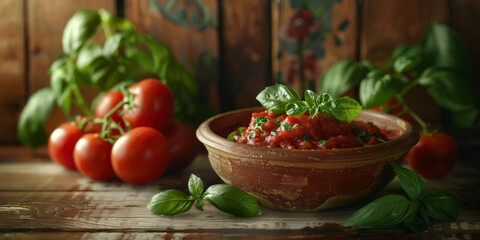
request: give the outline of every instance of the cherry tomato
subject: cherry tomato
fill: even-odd
[[[132,85],[127,89],[134,95],[135,108],[134,108],[126,112],[123,118],[130,123],[131,127],[133,128],[141,126],[146,126],[161,130],[165,130],[171,123],[173,119],[174,109],[174,96],[170,89],[160,81],[155,79],[146,79]]]
[[[419,141],[409,152],[407,155],[407,160],[411,168],[418,172],[423,177],[429,179],[438,179],[446,176],[451,171],[455,164],[458,154],[458,148],[456,143],[452,137],[444,133],[438,133],[431,136],[421,133]]]
[[[54,130],[50,136],[48,143],[48,149],[50,157],[56,162],[66,168],[71,170],[75,170],[77,169],[75,165],[73,157],[73,153],[75,145],[80,138],[86,133],[78,128],[74,126],[69,122],[63,124]]]
[[[74,151],[74,161],[76,166],[78,170],[86,176],[92,179],[101,181],[108,180],[114,177],[114,172],[112,167],[110,155],[111,155],[112,143],[105,141],[98,136],[98,134],[88,133],[79,139],[75,146]]]
[[[120,91],[110,91],[106,93],[100,98],[100,99],[95,109],[95,116],[98,118],[104,118],[107,114],[109,112],[117,105],[121,102],[122,102],[124,97],[122,92]],[[125,130],[126,130],[126,126],[124,121],[120,115],[117,113],[121,110],[115,112],[115,113],[110,116],[111,120],[118,124]],[[118,130],[114,130],[113,132],[112,130],[112,135],[118,135],[119,131]]]
[[[170,162],[167,171],[171,172],[179,170],[187,166],[194,160],[199,148],[200,144],[196,137],[196,132],[194,127],[188,124],[180,122],[174,121],[170,128],[165,131],[164,133],[168,143],[170,151]]]
[[[169,153],[168,144],[163,134],[159,131],[150,127],[138,127],[131,130],[119,138],[113,146],[111,157],[113,169],[117,176],[122,180],[129,183],[138,184],[143,184],[151,182],[162,175],[167,168],[169,161]]]

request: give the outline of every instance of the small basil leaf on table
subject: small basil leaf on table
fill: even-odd
[[[265,108],[270,110],[277,115],[285,113],[287,104],[293,102],[302,101],[300,95],[292,88],[282,84],[277,84],[272,86],[266,87],[263,91],[258,94],[256,98]]]
[[[193,174],[191,174],[188,183],[188,187],[189,191],[193,198],[200,198],[202,195],[204,190],[204,186],[202,180],[197,176]]]
[[[255,198],[244,191],[238,188],[228,185],[220,184],[210,186],[205,192],[205,195],[204,199],[210,202],[214,206],[220,210],[227,213],[237,216],[242,217],[251,217],[259,215],[261,212],[259,205]]]
[[[168,190],[159,193],[152,197],[151,201],[147,204],[147,208],[152,212],[159,215],[170,215],[168,216],[179,214],[190,210],[195,200],[193,199],[183,192],[178,190]]]
[[[408,217],[412,207],[414,207],[412,202],[405,197],[401,195],[388,195],[383,197],[382,197],[375,200],[360,209],[356,212],[345,222],[345,226],[357,226],[363,228],[387,228],[396,226],[402,222],[406,217]]]
[[[415,171],[405,168],[404,168],[393,162],[389,162],[389,165],[392,166],[400,181],[400,184],[410,199],[414,200],[416,199],[420,199],[425,194],[423,188],[423,181]]]
[[[455,220],[459,217],[460,211],[460,204],[459,200],[450,194],[441,192],[443,193],[427,194],[423,199],[422,204],[423,202],[423,207],[427,215],[436,220],[443,221],[451,221]]]
[[[205,203],[203,198],[199,198],[195,200],[194,204],[195,208],[196,208],[201,211],[203,211],[203,207]]]

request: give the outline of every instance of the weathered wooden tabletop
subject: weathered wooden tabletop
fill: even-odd
[[[344,221],[356,210],[368,202],[382,195],[393,193],[402,193],[397,178],[383,190],[363,202],[350,206],[322,212],[288,212],[273,210],[262,207],[263,214],[253,218],[237,218],[221,212],[207,203],[203,212],[193,208],[189,212],[171,217],[154,215],[145,207],[152,196],[160,191],[173,188],[187,191],[187,183],[190,172],[198,175],[204,182],[205,186],[221,182],[211,168],[205,155],[200,155],[191,166],[178,173],[163,176],[157,181],[149,185],[137,186],[123,183],[118,180],[103,182],[92,181],[77,172],[68,171],[42,157],[37,157],[22,150],[2,147],[0,151],[0,239],[219,239],[314,239],[325,238],[330,239],[343,238],[378,239],[390,238],[401,239],[480,239],[480,191],[479,165],[478,161],[460,161],[451,175],[439,181],[425,181],[425,191],[432,193],[446,190],[461,199],[462,211],[457,222],[441,223],[433,223],[425,233],[416,235],[403,228],[387,229],[360,229],[343,227]]]

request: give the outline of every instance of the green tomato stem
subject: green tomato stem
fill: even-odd
[[[404,109],[404,110],[403,114],[407,113],[411,115],[414,120],[419,124],[422,129],[422,132],[427,133],[429,133],[428,128],[428,124],[419,117],[416,113],[412,111],[402,96],[396,96],[397,99],[401,104]]]
[[[72,83],[71,86],[71,88],[75,96],[76,100],[76,104],[84,113],[87,117],[93,117],[94,115],[90,108],[87,105],[83,97],[77,84],[76,83]]]

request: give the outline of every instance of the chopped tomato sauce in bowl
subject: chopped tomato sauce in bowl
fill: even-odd
[[[197,131],[197,137],[207,148],[209,161],[217,174],[227,183],[243,189],[257,198],[262,205],[272,208],[293,211],[317,211],[345,205],[357,201],[382,188],[393,179],[394,173],[388,164],[389,160],[400,163],[405,159],[406,154],[418,141],[419,135],[409,123],[394,116],[378,112],[363,110],[360,116],[350,123],[338,121],[318,113],[313,119],[307,114],[294,117],[283,115],[276,115],[262,108],[248,108],[217,115],[202,123]]]

